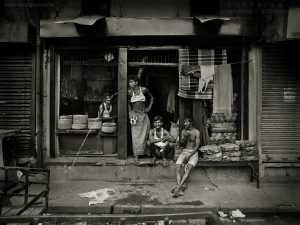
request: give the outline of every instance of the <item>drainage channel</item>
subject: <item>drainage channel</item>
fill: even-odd
[[[64,225],[123,225],[127,224],[132,225],[154,225],[187,224],[212,225],[221,225],[223,224],[219,219],[217,215],[213,212],[208,211],[208,212],[181,213],[167,214],[139,214],[135,215],[131,214],[114,214],[88,215],[68,214],[48,215],[48,214],[37,216],[20,216],[4,217],[0,217],[0,224],[16,223],[20,224],[24,223],[38,225],[57,225],[55,224]]]
[[[38,216],[24,216],[0,217],[0,224],[19,224],[48,225],[128,225],[183,225],[191,224],[195,225],[274,225],[272,224],[281,225],[300,225],[300,214],[294,213],[277,213],[279,214],[271,213],[268,214],[264,213],[247,213],[245,218],[222,218],[217,215],[216,212],[208,211],[206,212],[180,213],[158,214],[81,214],[65,214],[61,213],[57,214],[46,214]]]

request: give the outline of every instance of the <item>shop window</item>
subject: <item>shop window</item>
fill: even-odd
[[[89,118],[97,117],[98,109],[101,102],[103,102],[106,95],[113,95],[117,90],[117,55],[115,51],[100,51],[92,50],[94,51],[84,50],[72,50],[70,51],[65,51],[61,53],[61,64],[60,87],[60,115],[65,115],[84,114],[89,116]],[[113,99],[113,113],[116,114],[117,103],[115,99]]]
[[[118,121],[117,114],[117,100],[116,96],[118,84],[118,58],[118,49],[103,49],[99,50],[95,49],[73,49],[71,50],[60,50],[60,56],[59,95],[59,113],[57,123],[57,130],[59,151],[60,155],[101,155],[105,154],[113,155],[117,153],[116,145],[117,137],[117,125]],[[111,97],[111,105],[107,107],[100,118],[98,113],[100,106],[107,99],[107,95]]]

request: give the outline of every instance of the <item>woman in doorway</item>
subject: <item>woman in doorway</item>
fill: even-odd
[[[139,80],[137,76],[133,75],[128,78],[129,85],[128,96],[128,103],[129,115],[131,127],[132,139],[133,153],[135,157],[136,162],[139,163],[139,156],[145,155],[146,146],[148,135],[150,128],[150,122],[147,114],[151,109],[154,100],[153,96],[146,87],[141,87],[139,84]],[[149,104],[146,104],[146,96],[150,98]]]

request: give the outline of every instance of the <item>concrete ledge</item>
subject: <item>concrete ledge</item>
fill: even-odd
[[[255,207],[257,208],[251,207],[238,207],[238,209],[243,213],[251,213],[249,214],[254,213],[277,213],[278,211],[277,207],[275,206],[273,207]],[[226,213],[228,213],[233,210],[237,208],[237,207],[231,207],[225,206],[227,207],[222,207],[222,211]]]
[[[141,213],[141,206],[135,205],[115,205],[114,208],[113,213],[116,214],[137,214]]]
[[[98,214],[157,214],[187,213],[204,212],[210,211],[215,213],[219,210],[217,206],[209,205],[198,206],[192,205],[140,205],[117,205],[113,206],[113,205],[108,204],[106,205],[78,206],[49,206],[48,213],[70,213],[83,214],[87,213]],[[246,214],[257,213],[267,214],[282,213],[300,213],[300,206],[295,205],[285,206],[272,207],[258,208],[239,208],[241,212]],[[232,208],[227,207],[222,209],[223,213],[227,213],[237,208]]]
[[[188,219],[187,222],[189,224],[201,225],[204,224],[202,225],[206,224],[206,220],[204,219]]]
[[[218,210],[216,206],[204,205],[200,206],[188,205],[148,205],[144,204],[146,205],[141,205],[141,213],[144,214],[148,214],[163,213],[167,214],[168,213],[183,213],[202,212],[206,211],[217,212],[217,210]]]
[[[277,207],[278,211],[278,213],[300,213],[300,206],[295,205],[292,205],[288,206],[279,206]]]
[[[172,224],[176,225],[179,225],[188,224],[188,219],[182,220],[184,219],[180,220],[174,220],[173,219]]]
[[[80,214],[84,213],[103,214],[111,214],[113,210],[113,206],[108,204],[106,205],[101,205],[83,206],[72,206],[52,206],[50,205],[47,212],[50,213],[76,213]]]

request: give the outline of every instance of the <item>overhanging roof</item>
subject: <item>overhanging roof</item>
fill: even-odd
[[[208,36],[249,36],[247,35],[255,36],[257,32],[256,22],[250,21],[243,22],[243,19],[236,18],[228,20],[222,19],[212,19],[210,18],[204,22],[197,18],[137,18],[107,17],[102,20],[98,19],[94,22],[90,21],[79,21],[82,23],[76,23],[69,20],[64,23],[51,20],[42,20],[40,26],[40,33],[42,38],[55,37],[84,37],[88,36],[92,37],[103,36],[191,36],[195,35]],[[87,25],[94,24],[90,26],[85,26]]]
[[[227,21],[228,21],[231,19],[227,17],[207,17],[195,16],[194,18],[198,20],[202,23],[203,23],[216,20]]]
[[[80,15],[76,17],[71,19],[63,19],[53,22],[59,24],[69,23],[73,23],[83,25],[93,25],[99,20],[105,18],[105,16],[103,15]]]

